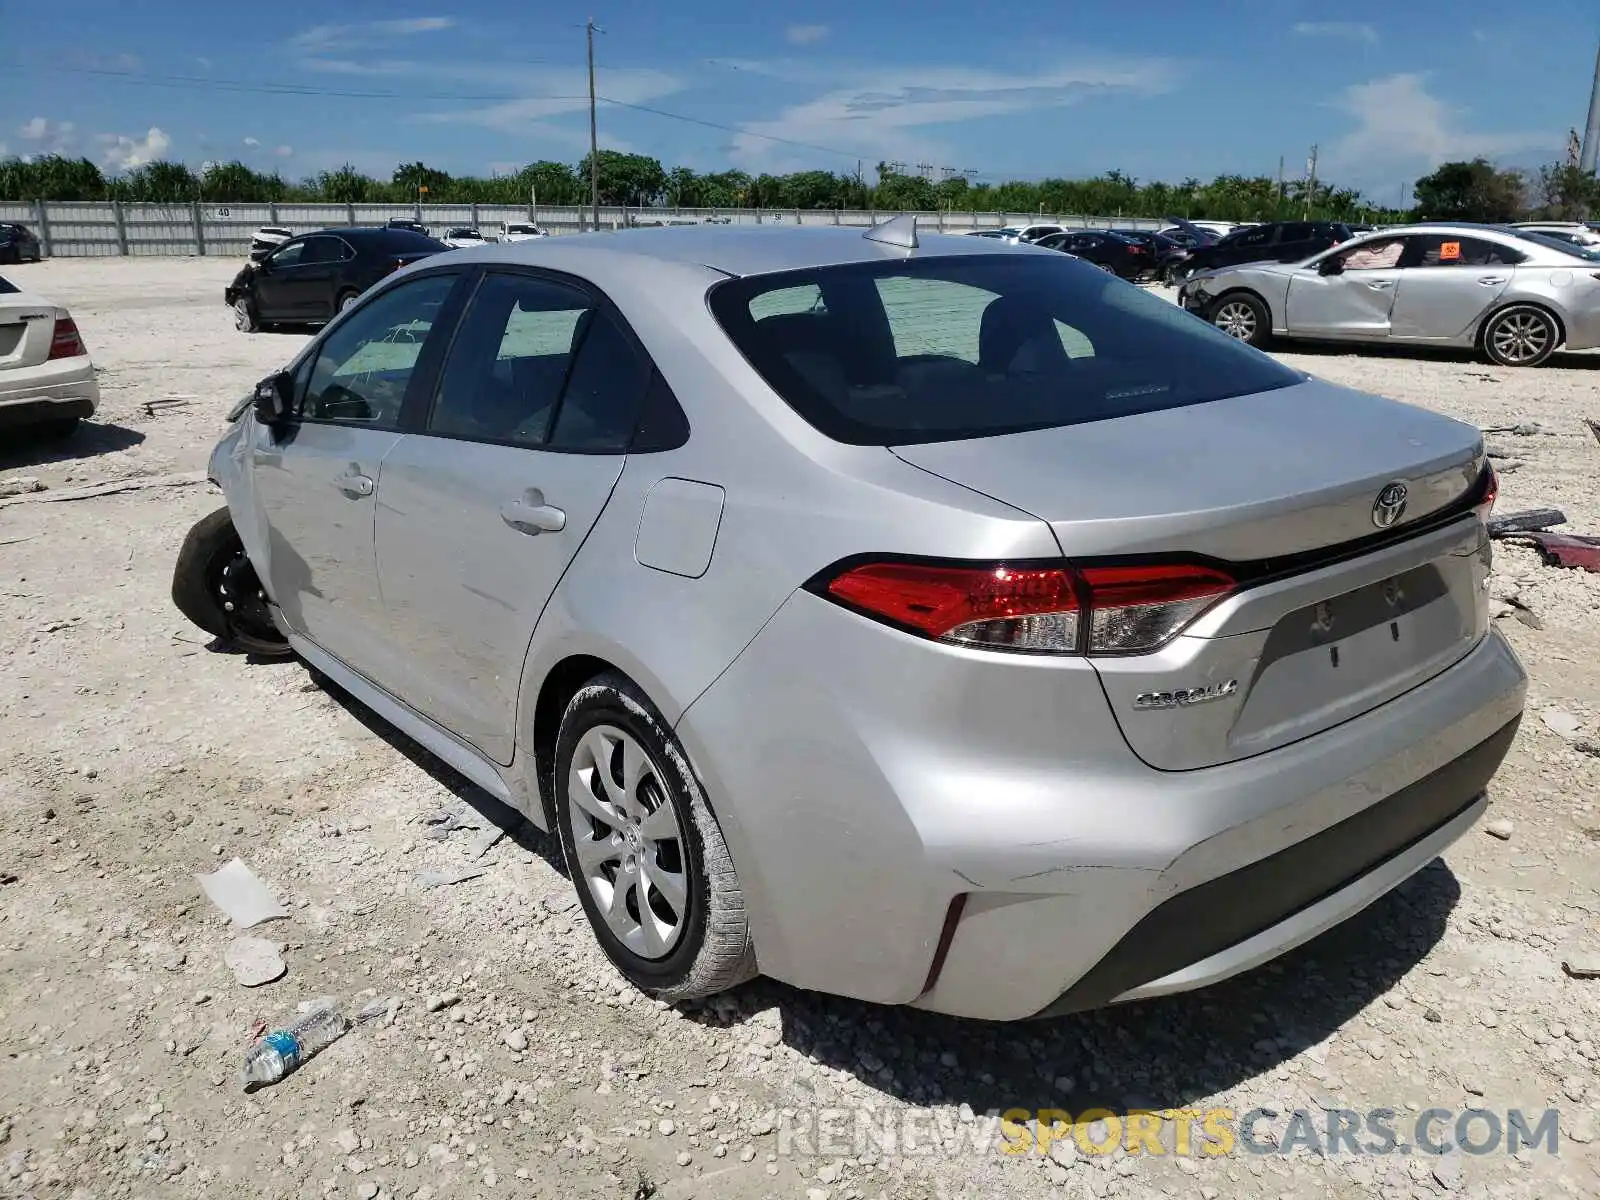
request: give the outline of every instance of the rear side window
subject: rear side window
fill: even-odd
[[[592,310],[559,404],[551,444],[556,449],[591,452],[625,452],[639,420],[640,404],[651,367],[614,319],[602,309]]]
[[[1303,377],[1174,306],[1066,256],[981,255],[844,265],[728,280],[713,287],[708,302],[721,327],[773,389],[805,419],[829,437],[852,444],[887,445],[954,440],[1081,423],[1199,403],[1292,385]],[[808,307],[776,306],[772,298],[814,294]]]
[[[444,366],[427,428],[430,433],[527,446],[544,445],[583,325],[590,311],[590,297],[576,289],[527,276],[490,274],[481,283],[461,323]]]
[[[1426,267],[1449,266],[1478,267],[1492,265],[1512,265],[1524,261],[1525,256],[1519,252],[1485,240],[1446,234],[1414,236],[1409,265]]]
[[[379,235],[381,248],[384,252],[405,253],[419,253],[431,251],[438,251],[443,248],[443,244],[428,236],[408,228],[387,228]]]

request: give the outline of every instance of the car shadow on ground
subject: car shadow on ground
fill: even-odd
[[[1201,991],[1052,1019],[1002,1024],[972,1021],[805,992],[761,979],[736,994],[736,1004],[715,997],[696,1006],[695,1017],[710,1025],[735,1024],[766,1008],[780,1011],[784,1043],[814,1061],[851,1074],[874,1090],[913,1104],[968,1104],[976,1114],[1055,1108],[1075,1113],[1102,1107],[1114,1113],[1182,1108],[1267,1073],[1326,1038],[1394,987],[1442,936],[1461,887],[1441,859],[1355,917],[1272,963]]]
[[[99,455],[125,450],[142,443],[147,436],[142,432],[114,424],[84,421],[68,437],[48,436],[26,426],[0,431],[0,469],[41,466],[95,457]]]
[[[566,878],[567,872],[559,841],[556,837],[541,830],[514,808],[502,802],[414,741],[326,676],[308,667],[312,687],[320,688],[370,733],[400,754],[459,800],[472,808],[487,823],[504,831],[506,836],[523,850],[546,860],[552,868]]]

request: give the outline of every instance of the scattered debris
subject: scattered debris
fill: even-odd
[[[257,987],[281,978],[286,973],[287,967],[276,942],[267,939],[249,936],[240,936],[232,941],[225,952],[224,960],[238,983],[246,987]]]
[[[1481,427],[1480,432],[1487,434],[1507,433],[1517,436],[1532,436],[1552,432],[1538,423],[1520,423],[1507,426]],[[1499,382],[1493,376],[1468,373],[1474,377],[1486,379],[1492,382]]]
[[[1484,827],[1486,833],[1500,840],[1510,840],[1514,831],[1513,823],[1508,820],[1498,820],[1487,823]]]
[[[416,878],[416,884],[419,890],[428,890],[445,886],[451,886],[483,876],[486,872],[481,868],[466,868],[453,873],[426,871],[419,872]]]
[[[509,831],[506,827],[491,825],[488,829],[484,830],[471,849],[470,853],[474,859],[480,859],[501,840],[505,837]]]
[[[380,997],[367,1003],[356,1014],[354,1020],[356,1025],[364,1025],[379,1022],[389,1025],[393,1023],[394,1016],[404,1003],[399,997]]]
[[[465,801],[460,801],[423,818],[422,823],[430,827],[425,834],[430,840],[441,841],[447,840],[449,834],[461,829],[480,830],[485,827],[485,819],[478,811]]]
[[[1583,948],[1570,948],[1564,953],[1562,965],[1564,971],[1570,976],[1576,978],[1593,978],[1600,977],[1600,952]]]
[[[348,1031],[350,1024],[335,1000],[325,998],[310,1003],[296,1020],[265,1035],[252,1046],[245,1057],[241,1077],[246,1089],[277,1082]]]
[[[1582,723],[1578,717],[1564,710],[1558,709],[1545,709],[1540,714],[1542,722],[1552,731],[1569,740],[1576,738],[1582,727]]]
[[[429,996],[424,1004],[428,1012],[432,1013],[441,1011],[460,1002],[461,998],[460,993],[451,991]]]
[[[1600,537],[1536,532],[1509,534],[1503,540],[1516,544],[1528,545],[1538,551],[1545,565],[1558,567],[1579,568],[1595,573],[1600,573]]]
[[[20,476],[0,480],[0,497],[13,497],[45,491],[47,486],[36,477]]]
[[[204,470],[157,476],[138,477],[101,483],[72,489],[0,499],[0,508],[18,504],[66,502],[146,489],[203,485],[209,481]]]
[[[154,417],[160,411],[191,406],[193,396],[175,396],[154,399],[143,402],[143,407],[147,416]]]
[[[1566,523],[1567,518],[1562,511],[1551,508],[1544,508],[1517,512],[1491,518],[1485,523],[1491,537],[1500,537],[1506,534],[1545,530],[1553,526]]]
[[[288,917],[288,912],[259,878],[236,856],[216,872],[195,877],[207,897],[240,928],[249,928],[268,920]]]

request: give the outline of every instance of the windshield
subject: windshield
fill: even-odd
[[[1297,384],[1303,377],[1167,302],[1064,255],[964,255],[826,267],[728,280],[709,292],[710,309],[726,333],[772,388],[814,427],[837,441],[861,445],[892,445],[964,439],[1076,424],[1201,403]]]
[[[1512,231],[1517,237],[1573,256],[1591,262],[1600,262],[1600,247],[1590,246],[1581,246],[1543,231],[1519,229]]]

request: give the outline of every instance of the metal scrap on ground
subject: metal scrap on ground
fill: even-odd
[[[240,928],[248,928],[269,920],[287,917],[288,913],[265,884],[236,856],[215,873],[194,876],[207,897]]]

